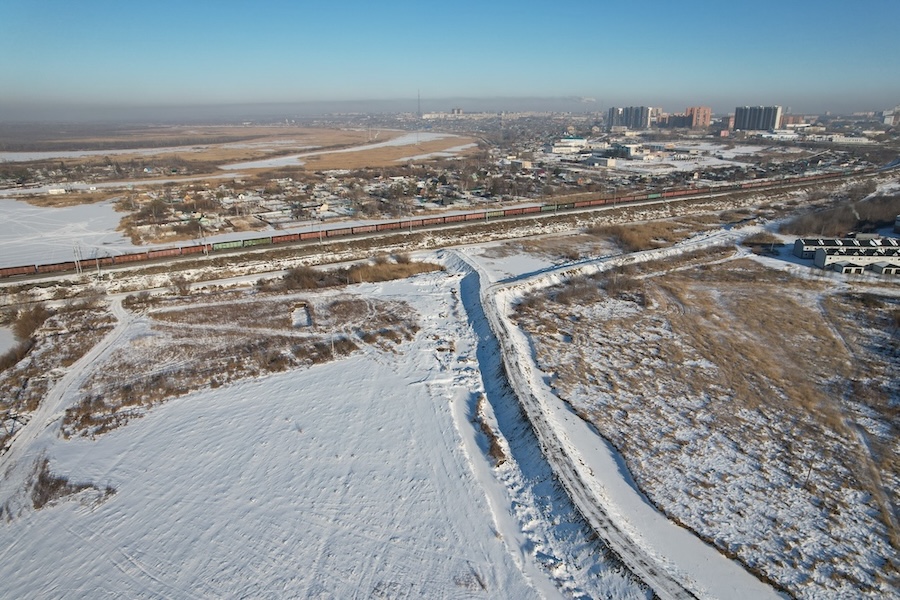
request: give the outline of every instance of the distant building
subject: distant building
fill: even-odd
[[[755,107],[746,106],[735,108],[735,119],[733,129],[745,131],[764,130],[770,130],[779,129],[781,125],[782,106],[759,106]]]
[[[588,145],[586,138],[567,136],[558,141],[552,146],[551,151],[555,154],[576,154],[586,149]]]
[[[657,120],[658,127],[679,128],[704,129],[709,129],[712,119],[712,110],[708,107],[697,106],[686,108],[683,114],[661,114]]]
[[[786,128],[794,127],[808,124],[808,121],[805,115],[786,114],[782,116],[782,120],[781,127]]]
[[[659,127],[676,128],[691,128],[691,117],[684,114],[670,114],[660,117],[657,122]]]
[[[712,115],[712,110],[710,107],[700,106],[695,106],[693,107],[688,107],[685,111],[685,116],[690,119],[690,127],[694,129],[705,129],[710,127]]]
[[[882,112],[882,120],[884,125],[893,126],[900,125],[900,105],[896,105],[893,109],[889,109]]]
[[[626,107],[622,108],[612,107],[608,110],[607,128],[620,127],[627,127],[628,129],[639,130],[649,129],[651,116],[650,109],[644,106]]]

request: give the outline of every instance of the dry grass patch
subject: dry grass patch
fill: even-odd
[[[495,467],[499,467],[507,461],[507,457],[501,445],[497,434],[486,420],[484,414],[484,410],[486,398],[483,394],[480,394],[476,406],[475,422],[477,422],[483,434],[485,435],[488,442],[488,455],[493,461]]]
[[[95,191],[93,192],[71,192],[60,195],[50,195],[46,194],[23,196],[20,198],[32,206],[54,208],[67,207],[88,204],[93,204],[110,200],[121,195],[121,192],[109,191]]]
[[[424,262],[411,262],[407,258],[393,263],[381,258],[369,263],[364,263],[336,269],[324,269],[307,266],[300,266],[289,269],[281,279],[259,281],[257,288],[261,291],[272,292],[282,292],[296,290],[310,290],[368,282],[381,282],[406,278],[420,274],[443,269],[439,264]]]
[[[231,295],[230,301],[205,301],[199,296],[168,302],[176,305],[150,311],[148,317],[149,329],[96,368],[81,390],[81,399],[67,410],[63,423],[63,435],[96,436],[123,425],[169,399],[207,388],[215,388],[248,378],[300,368],[342,358],[360,350],[366,344],[391,353],[418,331],[415,312],[403,302],[380,301],[348,295],[320,295],[260,297],[253,293],[245,293],[242,298]],[[294,314],[299,305],[304,307],[309,317],[303,327],[294,327]]]
[[[587,231],[593,235],[610,238],[625,252],[633,252],[647,250],[671,245],[689,237],[697,230],[676,221],[650,221],[652,222],[617,225],[606,225],[592,227]]]
[[[45,506],[62,498],[80,493],[86,490],[93,490],[99,493],[101,501],[114,494],[116,490],[108,485],[102,488],[90,483],[71,483],[67,477],[52,474],[49,469],[49,460],[44,459],[35,473],[33,484],[31,488],[31,497],[33,508],[38,511]]]
[[[63,369],[71,365],[89,351],[112,328],[115,318],[103,308],[80,307],[62,309],[45,317],[44,323],[35,329],[35,319],[41,309],[32,309],[28,311],[27,327],[22,325],[30,337],[19,348],[13,362],[0,372],[0,411],[4,411],[6,420],[0,430],[0,446],[5,446],[31,412],[37,409],[47,392],[64,374]]]
[[[642,491],[663,511],[757,573],[798,596],[835,595],[883,595],[897,571],[885,568],[884,557],[897,557],[897,492],[900,487],[900,466],[896,457],[900,357],[896,298],[835,294],[826,284],[794,278],[789,272],[768,270],[749,259],[720,262],[721,252],[695,257],[674,271],[668,262],[641,266],[642,272],[610,273],[576,280],[521,302],[517,322],[530,334],[539,364],[555,393],[621,451]],[[831,572],[828,578],[806,578],[806,573]]]

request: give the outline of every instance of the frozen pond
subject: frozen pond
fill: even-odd
[[[15,346],[15,339],[12,332],[9,328],[4,327],[0,327],[0,356],[6,352],[10,349]]]

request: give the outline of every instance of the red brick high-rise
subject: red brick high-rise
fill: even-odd
[[[710,107],[700,106],[696,106],[692,107],[688,107],[685,111],[685,115],[690,118],[690,127],[696,129],[706,128],[710,127],[712,111]]]

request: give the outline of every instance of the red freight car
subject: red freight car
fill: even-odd
[[[332,229],[326,230],[326,237],[330,238],[335,237],[343,236],[352,235],[354,229],[350,228],[341,228],[337,229]]]
[[[454,222],[460,222],[466,220],[466,214],[458,214],[454,215],[448,215],[443,218],[445,223]]]
[[[22,266],[14,267],[0,268],[0,277],[9,277],[17,275],[35,274],[38,271],[34,265],[30,265],[28,266]]]
[[[377,224],[377,231],[382,231],[389,230],[400,229],[403,224],[400,222],[388,222],[386,223],[381,223]]]
[[[147,252],[148,259],[153,259],[174,256],[178,256],[182,254],[181,247],[177,248],[169,248],[165,249],[151,250]]]
[[[374,232],[377,230],[376,225],[363,225],[357,226],[352,227],[352,234],[358,234]]]
[[[444,222],[444,217],[434,217],[430,218],[426,218],[422,219],[422,225],[427,226],[441,224]]]
[[[274,236],[273,235],[271,239],[273,244],[286,243],[298,241],[300,240],[300,233],[295,233],[293,234],[289,234]]]
[[[142,253],[135,253],[116,255],[114,258],[114,263],[117,264],[147,260],[148,258],[147,251]]]
[[[196,254],[203,253],[204,251],[208,252],[210,248],[209,245],[194,245],[192,246],[182,247],[181,250],[182,255]]]
[[[37,266],[37,273],[48,273],[66,271],[74,271],[76,267],[75,262],[63,262],[61,263],[56,263],[40,265]]]

